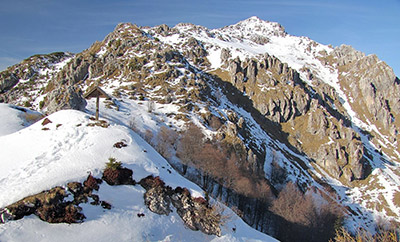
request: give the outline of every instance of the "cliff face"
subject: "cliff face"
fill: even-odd
[[[399,103],[400,97],[399,91],[400,85],[398,77],[396,77],[391,68],[385,63],[381,61],[374,55],[367,56],[355,50],[352,47],[343,45],[336,48],[331,55],[336,59],[340,82],[346,90],[348,96],[351,101],[353,109],[358,115],[360,128],[370,133],[370,140],[379,150],[383,150],[387,155],[394,158],[399,150],[395,144],[398,139],[399,115]],[[398,161],[398,157],[394,159]]]
[[[399,148],[397,144],[400,106],[399,81],[390,67],[373,55],[367,56],[349,46],[332,47],[322,45],[305,37],[299,37],[288,35],[280,24],[264,21],[253,17],[237,24],[213,30],[191,24],[179,24],[173,28],[163,25],[150,28],[127,24],[120,24],[103,41],[94,43],[90,48],[76,55],[61,53],[33,57],[0,73],[0,101],[33,107],[49,113],[68,108],[84,110],[87,105],[81,93],[93,85],[100,85],[113,95],[114,100],[105,104],[109,109],[128,114],[134,111],[121,108],[122,103],[150,103],[148,107],[150,116],[155,104],[165,107],[174,107],[172,111],[166,111],[160,123],[164,122],[178,131],[182,130],[186,123],[194,122],[210,137],[231,146],[241,158],[239,165],[254,177],[267,179],[272,189],[281,187],[282,179],[272,179],[274,164],[285,170],[289,180],[296,182],[305,190],[312,186],[332,199],[348,207],[347,213],[354,223],[360,222],[359,216],[367,211],[372,215],[363,220],[367,227],[374,222],[370,220],[373,213],[385,213],[398,218],[400,210],[393,198],[400,183],[398,177]],[[368,199],[358,191],[376,191],[376,198],[383,198],[386,203],[380,210],[374,209],[374,199]],[[229,203],[246,210],[240,199],[249,201],[245,203],[261,206],[259,201],[236,194]],[[267,231],[268,221],[257,219],[254,213],[246,214],[248,222],[263,231]],[[202,184],[217,196],[223,196],[206,185]],[[197,177],[204,174],[199,170]]]
[[[289,133],[288,142],[299,151],[305,153],[330,174],[337,178],[343,178],[348,181],[365,178],[369,173],[369,165],[364,156],[365,150],[360,138],[351,127],[349,118],[333,107],[335,102],[339,104],[338,96],[327,86],[311,87],[301,80],[299,73],[274,57],[265,54],[261,61],[247,59],[242,62],[238,60],[225,60],[228,67],[228,80],[251,99],[255,108],[268,119],[282,126],[283,131]]]

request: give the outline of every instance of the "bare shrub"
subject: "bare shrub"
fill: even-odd
[[[129,124],[129,128],[131,129],[135,132],[139,134],[140,132],[140,131],[138,128],[137,121],[134,116],[130,121]]]
[[[237,192],[246,196],[250,196],[253,192],[253,185],[250,179],[244,176],[242,176],[237,179],[237,180],[234,187]]]
[[[212,176],[216,178],[224,178],[225,175],[223,171],[224,171],[226,161],[226,157],[224,153],[214,145],[210,143],[205,143],[201,150],[198,154],[194,160],[195,164],[195,166],[205,171]]]
[[[361,241],[370,242],[396,242],[400,241],[399,231],[398,229],[398,225],[392,224],[392,226],[388,228],[383,228],[378,225],[378,232],[373,235],[369,232],[361,228],[357,229],[357,233],[353,234],[348,231],[343,227],[336,230],[335,237],[329,241],[332,242],[357,242]]]
[[[279,194],[278,198],[272,202],[271,211],[284,218],[284,219],[292,224],[291,231],[283,238],[289,240],[296,239],[290,237],[290,233],[294,236],[301,234],[301,238],[297,237],[297,241],[326,241],[334,236],[336,221],[342,217],[336,204],[332,203],[324,205],[319,205],[315,202],[312,194],[303,194],[294,183],[289,182],[283,190]],[[287,231],[283,231],[283,233],[287,233]]]
[[[203,145],[204,135],[200,129],[200,128],[193,124],[189,124],[186,129],[181,138],[177,147],[177,154],[178,158],[180,158],[183,164],[183,174],[186,174],[188,164],[189,165],[194,165],[195,161],[196,158],[202,148]]]
[[[259,198],[263,201],[268,203],[269,204],[271,203],[273,198],[274,198],[273,192],[271,191],[271,187],[265,179],[259,179],[259,180],[260,181],[256,182],[256,185],[254,197],[258,197]]]
[[[177,133],[173,130],[165,126],[162,126],[157,136],[157,144],[156,148],[159,153],[164,157],[167,159],[171,159],[172,154],[171,152],[175,145],[177,141],[178,137]]]
[[[65,207],[65,214],[63,219],[61,220],[64,222],[69,224],[73,223],[82,222],[85,217],[81,212],[80,214],[81,209],[80,207],[70,204]]]
[[[241,175],[240,171],[238,167],[239,159],[235,153],[232,153],[226,163],[225,172],[227,174],[225,177],[224,181],[225,185],[229,188],[233,188],[234,186],[238,181],[241,176]]]
[[[152,144],[153,144],[153,136],[154,136],[152,131],[148,129],[145,131],[144,138],[145,139],[147,143]]]
[[[104,170],[102,178],[105,181],[110,185],[133,185],[136,183],[135,182],[132,178],[132,174],[133,174],[132,170],[129,169],[124,167],[121,167],[117,169],[108,168]]]
[[[220,226],[224,226],[232,220],[232,214],[229,214],[225,212],[225,208],[219,203],[214,203],[210,205],[210,212],[206,214],[215,218],[214,219]]]
[[[98,189],[99,191],[99,184],[103,183],[101,179],[98,179],[94,178],[90,173],[89,175],[86,180],[85,180],[83,184],[85,185],[83,186],[89,189],[93,190],[93,189],[97,191]]]

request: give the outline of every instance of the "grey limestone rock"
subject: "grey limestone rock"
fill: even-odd
[[[151,188],[144,194],[144,198],[146,206],[153,212],[162,215],[168,215],[172,211],[170,207],[171,201],[169,197],[161,186],[157,186],[152,188]]]
[[[67,109],[84,110],[86,106],[87,102],[82,95],[82,91],[78,88],[74,86],[62,86],[52,91],[48,95],[46,104],[48,113],[53,113],[57,111]]]
[[[13,87],[18,83],[19,79],[15,74],[11,73],[12,74],[6,73],[1,73],[0,78],[0,93],[2,93],[7,91]]]
[[[199,230],[206,234],[221,236],[221,231],[220,225],[221,223],[221,215],[218,211],[211,207],[209,203],[203,198],[193,198],[187,188],[177,187],[174,191],[171,187],[167,186],[157,177],[155,178],[150,176],[141,180],[140,183],[146,190],[144,195],[145,205],[153,212],[162,215],[168,215],[171,211],[171,203],[176,209],[176,211],[188,228],[195,231]]]
[[[360,59],[365,56],[362,52],[356,50],[352,47],[348,45],[342,45],[340,46],[335,48],[332,54],[338,58],[338,64],[341,65],[345,65],[352,62],[357,60]]]

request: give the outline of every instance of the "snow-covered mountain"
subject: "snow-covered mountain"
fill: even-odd
[[[175,172],[165,174],[153,168],[173,166],[177,171],[232,208],[249,224],[256,229],[284,240],[291,240],[282,234],[287,223],[294,226],[298,221],[274,210],[274,202],[279,200],[279,194],[289,182],[295,183],[304,194],[312,194],[320,215],[325,204],[336,204],[344,218],[344,227],[352,232],[362,227],[372,233],[381,222],[400,222],[400,186],[398,134],[400,115],[400,82],[390,67],[373,55],[367,56],[349,46],[332,47],[318,43],[306,37],[288,35],[280,24],[252,17],[236,24],[217,29],[211,29],[191,24],[179,24],[172,28],[165,25],[153,27],[140,27],[127,23],[118,25],[103,41],[94,43],[91,47],[79,54],[62,53],[34,56],[0,74],[0,101],[31,108],[55,116],[50,130],[43,131],[40,123],[1,138],[10,161],[10,168],[0,180],[8,184],[1,207],[45,189],[72,181],[83,181],[89,171],[98,176],[110,156],[120,160],[142,179],[147,174],[160,175],[171,187],[192,185],[181,185],[168,176],[181,177]],[[225,152],[225,171],[211,168],[216,162],[205,165],[185,160],[179,147],[189,123],[195,124],[210,142]],[[100,99],[100,117],[113,125],[106,129],[83,125],[76,127],[78,123],[87,124],[91,122],[83,113],[56,112],[65,109],[78,109],[92,116],[96,109],[95,100],[85,100],[81,95],[98,84],[112,99]],[[64,166],[60,157],[73,161],[84,160],[88,162],[70,163],[71,169],[65,169],[65,176],[51,175],[45,167],[48,162],[60,168]],[[30,168],[44,173],[37,176],[52,184],[41,181],[39,189],[25,188],[15,173],[30,179],[32,184],[36,181]],[[112,144],[124,139],[138,152],[119,157]],[[155,147],[168,161],[149,154],[150,147],[146,143],[134,144],[139,138],[126,127],[134,130]],[[29,147],[28,153],[14,154],[13,144],[17,147]],[[245,238],[227,232],[221,238]],[[233,157],[238,158],[235,169],[227,163]],[[16,135],[25,132],[32,140]],[[294,227],[287,227],[290,234],[296,234]],[[202,194],[201,188],[196,187],[196,194]],[[71,128],[65,132],[56,132],[67,127]],[[52,134],[43,139],[39,134]],[[26,161],[19,168],[11,167]],[[86,147],[92,152],[87,152],[79,147]],[[307,222],[304,226],[316,230]],[[2,113],[9,107],[2,105]],[[72,116],[58,119],[58,115]],[[6,128],[4,134],[13,133]],[[165,239],[170,232],[162,233]],[[103,131],[91,133],[91,129]],[[5,122],[15,123],[16,119]],[[139,160],[146,163],[135,164]],[[11,189],[20,186],[18,191]],[[115,140],[108,137],[119,137]]]

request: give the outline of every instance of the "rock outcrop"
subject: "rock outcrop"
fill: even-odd
[[[60,187],[56,187],[48,191],[43,192],[23,199],[7,207],[1,212],[2,222],[4,222],[7,220],[17,220],[29,215],[34,214],[38,216],[42,220],[51,223],[73,223],[82,222],[85,217],[80,212],[81,208],[73,203],[64,201],[67,196],[67,193],[65,189]]]
[[[343,45],[338,47],[327,57],[331,59],[330,65],[337,65],[339,72],[339,79],[341,84],[346,90],[346,94],[350,100],[352,109],[356,112],[359,119],[367,125],[360,127],[365,132],[369,132],[369,136],[371,140],[378,149],[382,149],[387,155],[392,156],[394,150],[398,151],[396,147],[392,145],[400,138],[399,134],[400,106],[400,81],[395,75],[392,69],[384,62],[378,59],[376,55],[366,55],[354,49],[350,46]],[[374,124],[376,128],[372,129],[370,124]],[[388,145],[381,145],[382,142]]]
[[[67,61],[73,57],[72,53],[57,52],[45,55],[35,55],[26,59],[20,63],[10,67],[5,71],[0,73],[0,102],[6,102],[16,104],[22,106],[30,107],[34,102],[37,94],[43,94],[45,86],[46,86],[51,78],[58,73],[60,63]]]
[[[104,170],[102,179],[108,183],[106,184],[113,185],[135,185],[135,181],[132,178],[132,174],[133,174],[132,170],[122,167],[120,167],[116,169],[111,168],[107,168]]]
[[[343,114],[335,107],[340,105],[340,99],[332,88],[321,82],[313,89],[307,86],[300,78],[299,73],[275,57],[267,55],[263,55],[260,61],[253,59],[247,59],[242,62],[239,58],[222,60],[228,68],[230,81],[236,88],[251,99],[255,108],[266,118],[282,126],[283,130],[293,135],[287,138],[291,145],[299,151],[305,153],[335,178],[343,177],[347,181],[363,179],[370,173],[369,165],[364,156],[367,152],[360,141],[360,137],[351,129],[347,114]],[[228,53],[223,55],[229,57]]]
[[[241,91],[250,97],[254,102],[255,107],[263,114],[270,119],[277,123],[286,122],[294,118],[307,112],[311,101],[309,91],[304,87],[304,83],[300,80],[299,75],[296,71],[288,67],[287,63],[283,63],[273,56],[267,54],[262,57],[261,62],[250,58],[243,61],[239,59],[229,60],[223,60],[229,67],[230,81]]]
[[[207,201],[203,198],[193,198],[188,190],[185,188],[178,187],[175,189],[165,185],[163,181],[158,177],[149,176],[141,180],[140,183],[146,190],[144,197],[146,206],[153,212],[162,215],[168,215],[171,211],[171,204],[175,207],[178,214],[180,216],[187,227],[195,231],[199,230],[205,234],[221,236],[221,230],[222,216],[220,212]]]
[[[112,205],[107,202],[100,200],[99,196],[92,192],[98,189],[103,180],[95,178],[90,174],[83,184],[78,182],[71,182],[67,184],[66,188],[60,187],[56,187],[38,194],[27,197],[13,204],[8,206],[4,209],[0,210],[0,223],[4,223],[10,220],[17,220],[29,215],[34,214],[44,221],[51,223],[79,223],[84,221],[85,217],[81,212],[79,204],[89,202],[93,205],[100,205],[105,209],[111,209]],[[144,196],[144,204],[153,212],[162,215],[169,215],[171,211],[171,204],[175,207],[178,214],[182,219],[185,225],[192,230],[199,230],[205,234],[221,236],[221,230],[222,216],[221,211],[212,206],[208,201],[203,198],[193,198],[188,190],[189,189],[177,187],[175,190],[168,186],[158,177],[149,176],[140,180],[139,184],[146,189]],[[119,167],[119,169],[113,169],[109,168],[105,169],[103,176],[104,180],[111,185],[136,185],[132,178],[132,170],[125,168]],[[105,174],[107,170],[109,174]]]
[[[1,72],[3,73],[0,73],[0,93],[3,93],[7,91],[13,87],[18,83],[19,79],[14,73],[5,72]]]
[[[93,177],[90,174],[83,184],[78,182],[71,182],[67,184],[66,188],[60,187],[56,187],[38,194],[26,197],[15,203],[8,206],[2,210],[0,210],[0,223],[4,223],[9,220],[17,220],[30,215],[34,214],[44,221],[51,223],[81,223],[85,218],[84,214],[81,213],[81,208],[79,204],[88,202],[89,198],[92,200],[91,205],[99,205],[105,202],[100,201],[98,196],[92,193],[93,191],[99,189],[99,185],[102,181]],[[73,200],[68,196],[72,195],[72,199]]]
[[[44,106],[47,107],[47,113],[53,113],[60,110],[69,109],[81,110],[82,112],[85,108],[87,103],[83,96],[81,89],[75,86],[60,86],[60,87],[50,92],[48,95]]]

